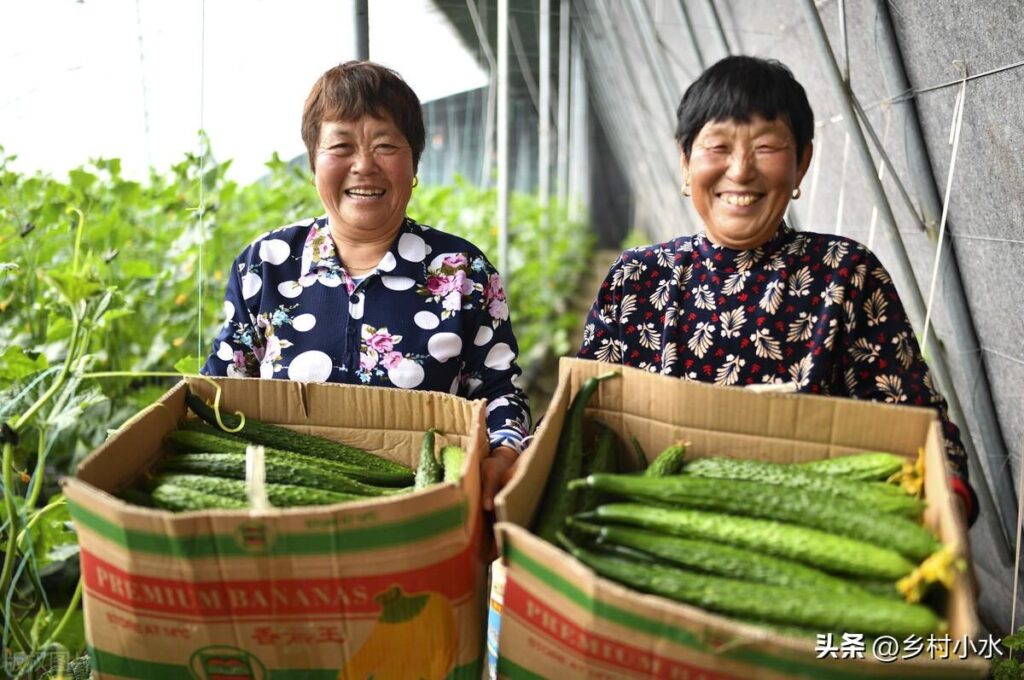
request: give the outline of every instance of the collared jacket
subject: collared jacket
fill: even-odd
[[[937,392],[893,282],[876,256],[862,244],[841,236],[795,231],[783,223],[771,240],[755,250],[736,250],[714,244],[702,233],[623,252],[601,286],[586,322],[580,357],[612,362],[687,379],[736,386],[766,383],[794,383],[797,391],[935,408],[942,423],[954,490],[962,497],[972,522],[978,507],[968,480],[967,463],[958,428],[948,418],[946,400]]]
[[[325,216],[285,226],[256,238],[234,261],[224,301],[224,320],[202,372],[206,374],[345,383],[447,392],[464,397],[486,399],[491,446],[506,445],[520,451],[531,424],[527,395],[517,384],[521,371],[517,364],[518,347],[509,318],[509,310],[500,276],[479,249],[462,238],[405,219],[394,242],[374,271],[356,280],[341,266]]]

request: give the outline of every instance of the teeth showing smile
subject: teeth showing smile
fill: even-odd
[[[346,191],[345,193],[350,196],[363,197],[370,197],[370,198],[383,196],[385,190],[379,189],[355,188]]]
[[[759,198],[759,196],[755,194],[731,194],[727,193],[719,195],[723,201],[731,205],[743,207],[749,206],[756,202]]]

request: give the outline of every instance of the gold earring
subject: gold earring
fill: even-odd
[[[690,196],[691,194],[689,181],[686,181],[681,187],[681,194],[684,196]]]
[[[415,175],[412,183],[412,187],[414,188],[417,187],[419,183],[418,176],[418,174],[416,177]]]
[[[793,200],[796,200],[800,198],[802,194],[801,188],[798,185],[793,191],[791,195]]]

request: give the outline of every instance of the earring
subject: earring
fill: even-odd
[[[801,188],[798,185],[793,191],[791,195],[793,200],[796,200],[800,198],[802,194]]]
[[[415,175],[412,183],[412,187],[414,188],[418,186],[419,182],[418,175],[416,177]]]
[[[684,196],[691,196],[690,185],[688,181],[681,186],[681,194]]]

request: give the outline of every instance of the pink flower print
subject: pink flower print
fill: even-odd
[[[500,277],[497,273],[490,275],[487,286],[485,290],[485,296],[487,300],[498,299],[505,300],[505,294]]]
[[[324,239],[324,240],[320,242],[318,249],[318,259],[325,259],[332,255],[333,251],[333,245],[328,239]]]
[[[495,298],[488,303],[488,310],[492,319],[502,321],[507,320],[509,315],[508,310],[508,305],[504,298],[499,299]]]
[[[443,261],[443,265],[455,269],[465,266],[468,261],[465,255],[461,253],[454,253],[444,257]]]
[[[377,365],[378,359],[377,353],[372,350],[368,352],[364,352],[360,354],[360,368],[364,371],[371,371]]]
[[[453,312],[457,311],[461,308],[462,300],[462,295],[457,291],[453,291],[444,297],[442,304],[443,309]]]
[[[391,351],[385,355],[382,362],[386,369],[389,370],[396,368],[404,358],[401,352]]]
[[[374,332],[366,341],[367,346],[378,353],[383,354],[393,351],[395,340],[392,335],[387,332],[387,329],[381,329]]]
[[[245,353],[240,350],[235,350],[233,354],[233,358],[232,365],[238,370],[244,372],[245,368]]]
[[[465,272],[460,270],[455,273],[452,277],[453,281],[453,290],[458,292],[462,295],[469,295],[473,289],[473,281],[467,277]]]
[[[433,296],[443,297],[452,290],[453,284],[452,277],[443,275],[431,275],[427,281],[427,289]]]

